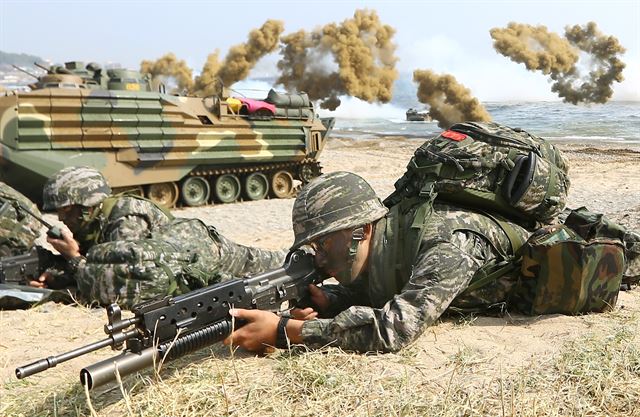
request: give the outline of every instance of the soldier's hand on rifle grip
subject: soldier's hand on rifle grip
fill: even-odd
[[[310,307],[302,309],[300,308],[293,308],[291,311],[291,315],[294,319],[299,320],[311,320],[317,318],[318,314],[313,308]]]
[[[81,255],[79,245],[77,241],[73,237],[72,233],[66,230],[62,232],[62,239],[57,239],[50,236],[47,237],[47,242],[51,244],[64,258],[68,260],[72,259]]]
[[[314,284],[309,284],[310,299],[314,304],[320,312],[324,311],[328,308],[330,303],[329,298],[326,293],[323,289]]]
[[[37,288],[48,288],[50,283],[54,279],[53,275],[49,272],[45,271],[36,279],[38,280],[33,280],[29,281],[29,286]]]

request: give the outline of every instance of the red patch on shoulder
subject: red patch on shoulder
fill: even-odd
[[[461,141],[463,140],[468,136],[464,134],[457,132],[451,130],[447,130],[442,133],[441,132],[441,136],[455,141]]]

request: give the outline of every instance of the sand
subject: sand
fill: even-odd
[[[574,317],[554,315],[541,317],[508,316],[504,317],[478,317],[463,325],[449,319],[427,330],[414,346],[426,360],[427,367],[433,369],[464,348],[487,360],[487,366],[516,367],[534,359],[540,361],[550,357],[566,342],[585,334],[598,326],[611,325],[611,319],[603,320],[597,315]],[[105,321],[104,310],[80,308],[50,303],[28,311],[0,311],[0,380],[3,384],[0,393],[15,388],[17,383],[13,372],[15,367],[52,354],[57,354],[104,337],[102,326]],[[592,210],[607,213],[615,220],[636,230],[640,230],[640,145],[633,146],[592,144],[588,146],[562,142],[561,147],[570,161],[572,185],[569,196],[569,207],[586,206]],[[293,199],[250,202],[174,210],[177,216],[198,217],[215,226],[226,236],[240,243],[271,248],[287,248],[293,241],[290,218]],[[393,183],[403,172],[413,152],[423,141],[415,139],[391,138],[354,141],[349,139],[331,138],[320,158],[325,172],[348,170],[358,173],[368,180],[382,198],[393,190]],[[29,379],[29,392],[37,393],[44,387],[75,376],[81,367],[114,354],[109,348],[61,365],[44,374]],[[621,293],[617,308],[640,313],[640,288]]]

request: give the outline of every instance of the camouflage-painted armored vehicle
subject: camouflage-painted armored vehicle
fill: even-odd
[[[46,74],[39,76],[31,73],[21,68],[14,65],[14,68],[27,74],[37,79],[37,82],[30,84],[29,87],[33,90],[47,88],[75,88],[98,89],[120,90],[139,91],[151,91],[150,78],[136,71],[121,68],[109,69],[105,72],[99,64],[93,62],[86,65],[79,61],[65,62],[64,66],[58,65],[51,65],[48,68],[35,62],[34,65],[46,71]]]
[[[194,206],[215,202],[232,202],[240,199],[257,200],[269,195],[280,198],[290,197],[294,189],[294,180],[306,182],[321,173],[317,159],[334,119],[318,119],[306,94],[281,94],[271,91],[265,100],[238,100],[226,97],[185,97],[126,88],[125,79],[125,89],[113,90],[98,88],[43,88],[28,92],[11,92],[0,96],[0,178],[35,201],[40,202],[42,187],[47,177],[63,167],[74,165],[87,165],[100,169],[115,191],[130,189],[167,206],[173,206],[179,201],[185,205]]]

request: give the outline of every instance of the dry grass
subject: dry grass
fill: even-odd
[[[640,339],[637,313],[620,310],[615,313],[595,316],[599,324],[586,334],[566,343],[558,354],[517,367],[510,367],[496,354],[488,356],[463,345],[440,367],[427,363],[419,345],[410,346],[398,355],[358,355],[331,348],[320,351],[280,351],[266,357],[255,357],[218,346],[165,365],[159,376],[150,371],[88,395],[72,376],[51,386],[36,396],[28,380],[10,382],[4,386],[0,416],[172,416],[320,416],[351,415],[355,416],[494,415],[536,416],[543,415],[577,415],[590,416],[613,415],[640,415]]]

